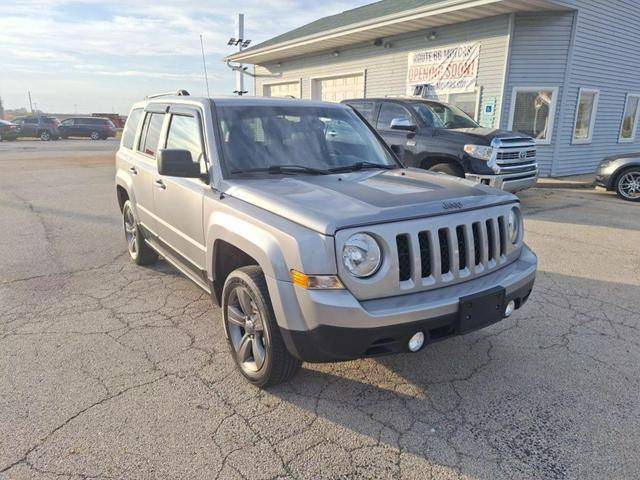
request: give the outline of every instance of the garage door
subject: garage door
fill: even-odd
[[[286,82],[288,83],[283,83],[267,85],[264,85],[263,90],[263,95],[266,97],[289,97],[300,98],[300,82]]]
[[[313,94],[313,99],[332,102],[339,102],[345,99],[354,98],[362,98],[364,95],[364,74],[353,74],[319,79],[314,79],[312,88]]]

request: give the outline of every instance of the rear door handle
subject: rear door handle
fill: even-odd
[[[155,186],[160,189],[164,190],[166,189],[166,185],[164,183],[161,179],[158,179],[154,181]]]
[[[133,175],[137,175],[138,172],[137,169],[133,166],[129,168],[129,170]]]

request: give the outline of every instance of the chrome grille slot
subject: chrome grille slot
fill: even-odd
[[[411,265],[411,260],[409,242],[409,235],[405,234],[401,234],[396,237],[396,244],[398,252],[399,280],[402,282],[410,280],[412,272]]]
[[[423,231],[418,233],[419,242],[421,266],[421,278],[426,278],[432,276],[431,251],[431,247],[429,237],[429,232]]]
[[[446,274],[451,272],[451,258],[449,242],[449,234],[448,229],[443,228],[438,231],[439,245],[440,249],[441,269],[441,274]]]

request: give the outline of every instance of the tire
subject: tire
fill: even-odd
[[[158,259],[158,253],[154,250],[145,242],[144,237],[132,207],[131,201],[127,200],[123,206],[123,223],[128,252],[133,262],[140,266],[154,264]]]
[[[432,166],[429,170],[444,173],[453,176],[461,178],[465,178],[464,172],[461,168],[456,165],[449,163],[439,163]]]
[[[615,181],[614,186],[617,196],[625,201],[640,202],[640,167],[632,167],[621,172],[617,177]]]
[[[99,132],[95,131],[92,131],[90,135],[90,138],[95,141],[99,140],[102,138]]]
[[[50,141],[52,138],[51,133],[45,130],[41,132],[39,138],[43,141]]]
[[[223,323],[231,354],[239,370],[250,383],[262,388],[270,387],[289,380],[299,371],[302,362],[290,354],[285,345],[276,321],[263,272],[259,266],[246,266],[233,271],[227,278],[224,285],[222,295]]]

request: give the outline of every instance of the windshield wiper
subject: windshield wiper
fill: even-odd
[[[280,174],[303,173],[318,175],[325,175],[329,173],[325,170],[318,169],[301,165],[273,165],[265,168],[259,168],[235,170],[230,173],[234,174],[267,172],[269,174]]]
[[[342,166],[329,169],[329,172],[334,173],[354,171],[358,171],[364,169],[383,169],[387,170],[394,169],[397,167],[394,165],[380,164],[364,161],[366,162],[357,162],[351,165]]]

